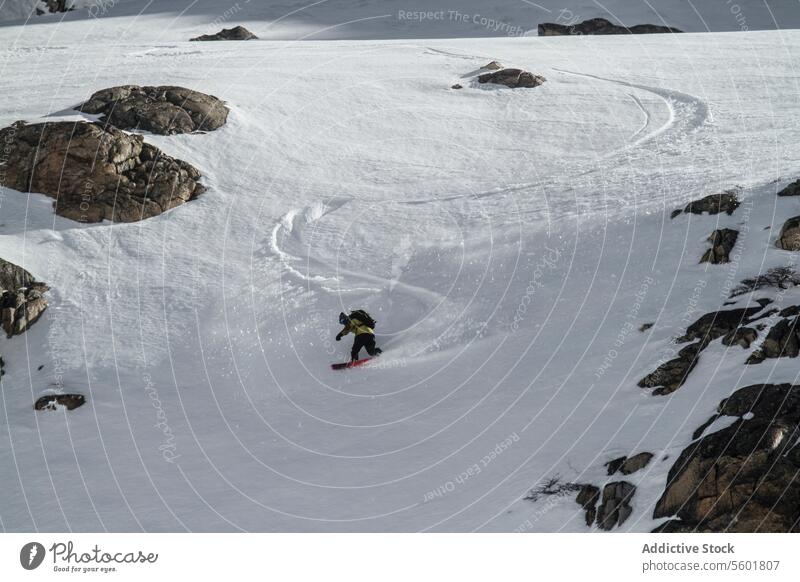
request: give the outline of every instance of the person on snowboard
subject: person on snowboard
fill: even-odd
[[[366,348],[367,353],[371,356],[376,356],[382,353],[381,349],[376,347],[375,342],[374,327],[376,323],[364,310],[354,310],[349,316],[342,312],[339,316],[339,321],[344,327],[335,338],[338,342],[347,334],[352,333],[356,336],[351,352],[351,361],[357,361],[361,348]]]

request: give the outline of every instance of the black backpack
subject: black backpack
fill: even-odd
[[[366,311],[362,310],[356,310],[349,314],[349,319],[356,319],[360,321],[367,326],[374,329],[376,327],[377,323]]]

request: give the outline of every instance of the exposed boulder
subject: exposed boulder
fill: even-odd
[[[678,209],[672,212],[671,218],[674,218],[683,213],[701,214],[706,213],[714,215],[724,212],[730,216],[739,207],[740,203],[735,192],[731,191],[709,195],[703,198],[691,202],[682,209]]]
[[[158,215],[199,195],[205,189],[199,184],[200,174],[193,166],[164,154],[157,148],[146,143],[141,135],[128,134],[114,127],[81,122],[42,123],[30,125],[20,122],[0,131],[0,142],[5,143],[8,156],[0,167],[5,180],[1,185],[24,192],[39,192],[56,199],[54,206],[57,214],[80,222],[98,222],[104,220],[131,222]]]
[[[670,33],[678,33],[683,32],[676,28],[647,24],[641,24],[628,27],[614,24],[603,18],[592,18],[579,23],[568,25],[553,23],[542,23],[538,25],[538,36],[580,35],[604,35],[627,34]]]
[[[647,452],[643,452],[629,457],[624,456],[613,460],[605,464],[607,468],[607,474],[612,475],[619,472],[625,475],[631,474],[643,468],[649,463],[654,454]]]
[[[600,528],[606,530],[610,530],[615,526],[621,526],[628,518],[632,512],[631,501],[636,489],[634,485],[626,481],[610,482],[604,487],[602,497],[602,502],[597,511],[597,523]]]
[[[74,0],[40,0],[35,10],[35,14],[39,16],[47,14],[63,13],[75,10],[74,5]]]
[[[704,346],[700,341],[685,347],[680,350],[677,357],[661,364],[654,371],[643,378],[637,383],[640,388],[657,388],[651,394],[656,395],[666,395],[670,394],[682,386],[699,360],[699,355]]]
[[[0,259],[0,323],[8,338],[22,334],[40,318],[48,304],[43,294],[49,289],[46,284],[35,281],[31,274],[20,267],[4,260]]]
[[[780,191],[779,191],[777,195],[782,197],[789,196],[796,196],[800,195],[800,180],[798,180],[788,185]]]
[[[585,511],[585,519],[587,526],[591,526],[594,523],[597,512],[596,506],[600,496],[600,489],[597,487],[589,484],[581,485],[581,488],[576,498],[576,502],[582,506]]]
[[[621,467],[620,472],[625,475],[629,475],[647,466],[653,457],[653,454],[649,452],[641,452],[631,457],[627,458]]]
[[[723,344],[729,346],[738,345],[747,350],[753,342],[757,339],[758,335],[756,329],[749,327],[741,327],[728,333],[721,340]]]
[[[457,89],[455,90],[461,89],[464,87],[460,84],[457,83],[453,85],[452,84],[451,89]]]
[[[800,215],[787,220],[783,226],[776,242],[776,246],[781,249],[791,251],[800,251]]]
[[[668,395],[682,386],[698,362],[700,353],[714,340],[732,333],[731,342],[735,336],[737,342],[743,338],[736,335],[736,331],[743,325],[751,322],[753,317],[757,315],[770,301],[766,299],[757,300],[760,306],[707,313],[688,326],[684,335],[675,340],[679,343],[695,341],[680,350],[676,357],[659,365],[654,371],[643,378],[638,382],[638,386],[644,388],[656,388],[652,395]]]
[[[678,342],[686,342],[696,340],[701,340],[706,345],[717,338],[722,337],[738,328],[743,324],[749,323],[750,319],[762,310],[766,305],[766,303],[757,307],[741,308],[707,313],[687,327],[685,335],[677,339]]]
[[[218,33],[210,35],[202,35],[198,37],[190,39],[192,41],[225,41],[229,40],[234,41],[241,41],[257,39],[259,38],[257,36],[242,26],[237,26],[230,29],[223,29]]]
[[[143,130],[162,135],[166,135],[216,130],[226,123],[229,111],[222,101],[213,96],[182,87],[168,86],[143,86],[128,85],[104,89],[93,94],[89,100],[79,106],[79,110],[86,113],[105,115],[103,121],[123,130]]]
[[[784,318],[777,322],[769,331],[760,348],[749,357],[746,364],[757,364],[762,362],[766,359],[785,357],[794,358],[800,355],[800,328],[798,324],[800,317]],[[794,312],[788,308],[782,312],[791,313]]]
[[[60,407],[64,407],[68,410],[74,410],[85,403],[85,396],[78,394],[51,394],[40,397],[34,405],[34,410],[56,410]]]
[[[486,73],[478,76],[478,82],[483,84],[486,83],[500,84],[512,88],[530,88],[537,87],[545,82],[545,78],[517,68],[500,69],[493,73]]]
[[[739,232],[733,229],[723,228],[714,230],[708,239],[712,247],[706,251],[700,259],[700,263],[707,262],[713,264],[729,263],[730,259],[730,254],[734,247],[738,238]]]
[[[657,531],[760,532],[800,532],[800,447],[796,446],[800,428],[800,386],[759,384],[742,388],[720,403],[717,417],[721,415],[740,417],[732,425],[695,441],[681,453],[669,472],[667,486],[654,511],[654,518],[674,516],[678,518],[659,527]]]

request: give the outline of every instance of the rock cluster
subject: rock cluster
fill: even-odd
[[[699,360],[700,353],[714,340],[721,337],[727,337],[731,345],[745,339],[746,331],[737,332],[741,326],[749,323],[770,301],[761,299],[758,307],[744,308],[706,313],[688,327],[685,334],[675,340],[680,343],[695,341],[679,350],[676,357],[661,364],[652,372],[637,382],[640,388],[656,388],[652,395],[667,395],[681,387]]]
[[[730,254],[734,247],[738,238],[739,232],[733,229],[723,228],[714,230],[707,240],[711,243],[712,247],[706,251],[700,259],[700,263],[722,264],[730,262]]]
[[[168,86],[145,86],[127,85],[104,89],[93,94],[90,99],[78,107],[80,111],[91,114],[102,114],[104,122],[123,130],[143,130],[162,135],[168,135],[201,131],[214,131],[226,123],[229,111],[222,101],[213,96],[182,87]]]
[[[485,73],[478,76],[478,82],[482,84],[489,83],[498,84],[513,88],[530,88],[537,87],[545,82],[545,78],[517,68],[508,68],[498,70],[492,73]]]
[[[35,10],[35,14],[38,16],[54,13],[63,13],[74,10],[74,0],[41,0]]]
[[[648,452],[643,452],[629,457],[624,456],[612,460],[605,464],[609,476],[619,472],[625,475],[629,475],[647,466],[654,455]]]
[[[800,355],[800,330],[798,312],[798,306],[791,306],[782,310],[778,313],[782,318],[770,330],[758,350],[752,353],[746,363],[751,364],[759,364],[766,359],[786,357],[794,358]]]
[[[721,416],[739,417],[733,424],[694,442],[681,453],[669,472],[667,486],[654,511],[654,518],[677,517],[659,527],[657,531],[676,532],[697,531],[722,532],[800,532],[800,447],[796,446],[800,428],[800,386],[760,384],[739,389],[719,404],[717,415],[705,423],[706,427]]]
[[[647,24],[640,24],[629,27],[617,25],[603,18],[592,18],[579,23],[569,25],[554,23],[542,23],[538,25],[538,36],[580,35],[605,35],[628,34],[673,33],[683,32],[676,28]]]
[[[192,41],[225,41],[223,40],[240,41],[258,39],[257,36],[242,26],[237,26],[230,29],[223,29],[218,33],[210,35],[202,35],[198,37],[190,39]]]
[[[131,222],[158,215],[195,197],[205,189],[199,184],[200,172],[192,166],[165,154],[157,148],[146,143],[141,135],[128,134],[114,127],[82,122],[67,122],[28,124],[20,122],[0,131],[0,142],[5,143],[8,156],[3,167],[4,186],[24,192],[39,192],[55,198],[56,214],[82,222],[98,222],[104,220]]]
[[[25,270],[0,258],[0,323],[8,338],[21,334],[38,320],[48,305],[44,295],[48,288],[46,284],[38,282]]]
[[[730,216],[739,207],[740,203],[735,192],[731,191],[709,195],[705,197],[691,202],[682,209],[677,209],[672,212],[671,217],[673,219],[681,214],[700,214],[707,213],[711,215],[715,215],[724,212]]]
[[[74,410],[85,403],[85,397],[80,394],[50,394],[41,397],[34,403],[34,409],[38,411],[45,410],[57,410],[59,406],[63,406],[68,410]]]

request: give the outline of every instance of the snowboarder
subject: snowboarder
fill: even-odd
[[[353,333],[355,338],[351,353],[351,361],[356,361],[361,348],[366,348],[367,353],[371,356],[376,356],[382,353],[381,349],[376,347],[375,342],[374,327],[376,323],[364,310],[354,310],[349,316],[342,312],[339,316],[339,321],[344,327],[335,338],[339,342],[346,334]]]

